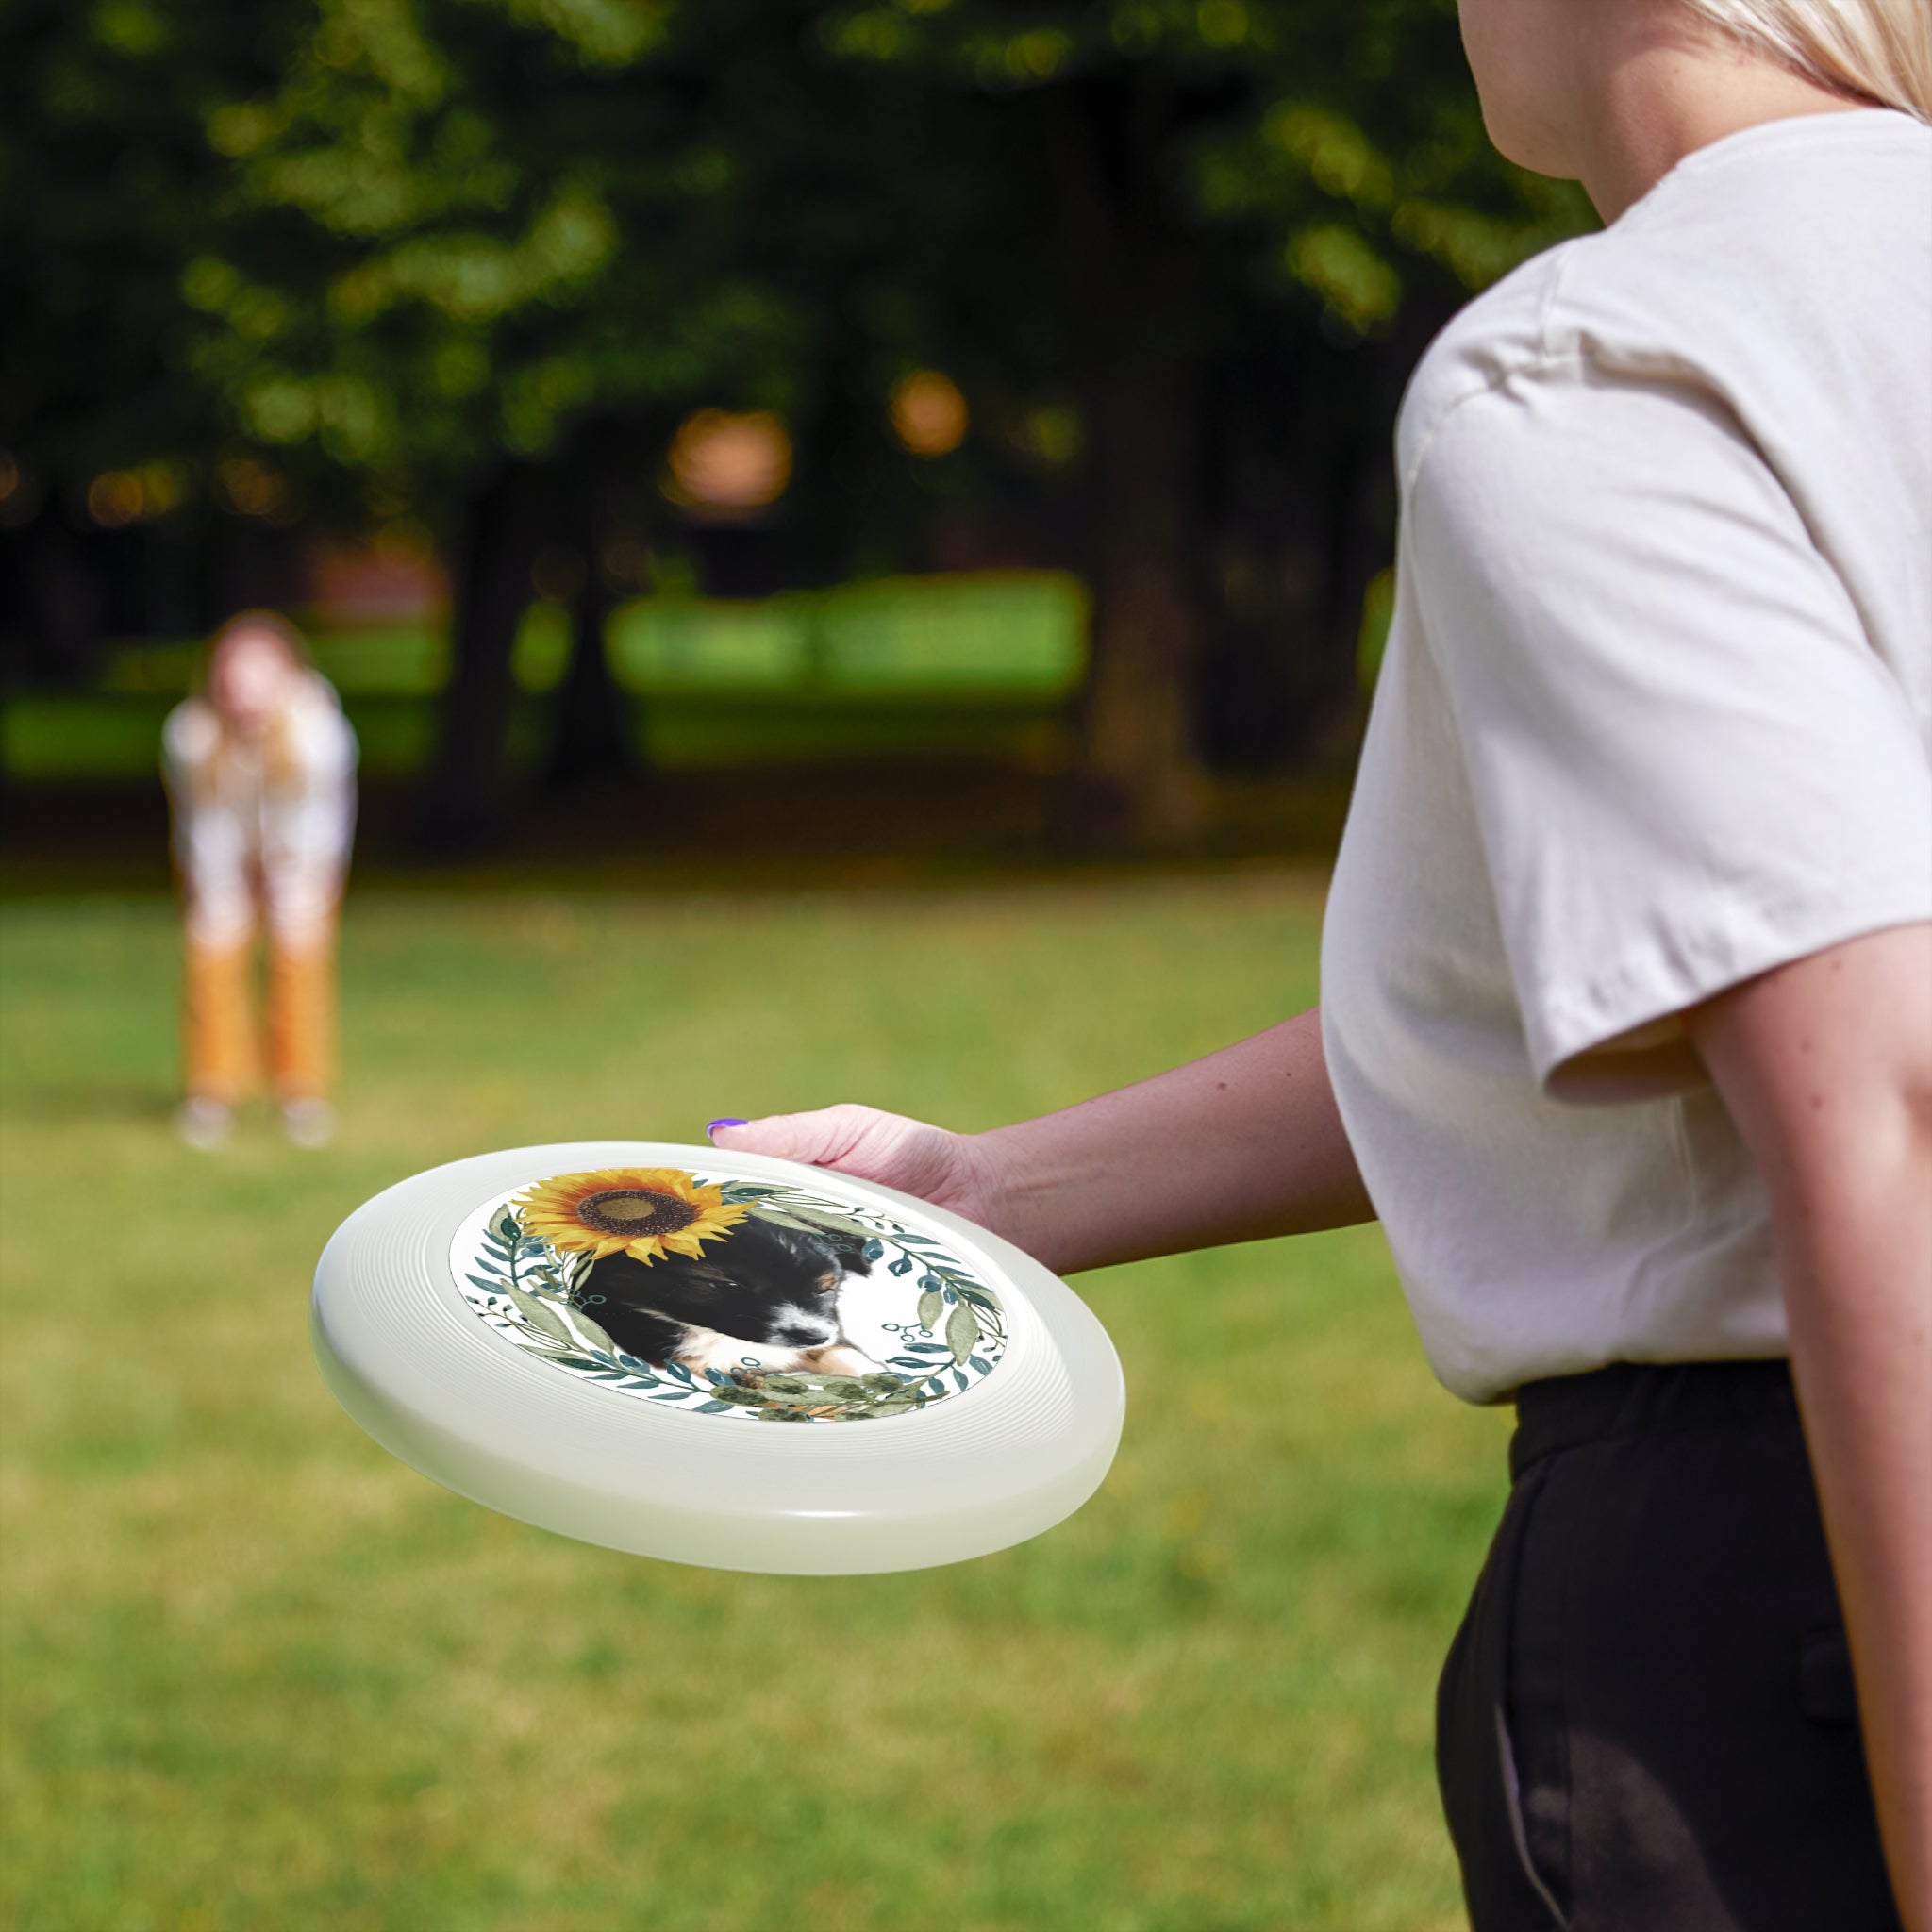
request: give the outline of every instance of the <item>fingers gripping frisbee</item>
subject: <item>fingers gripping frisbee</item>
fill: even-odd
[[[315,1277],[310,1336],[325,1382],[354,1420],[406,1463],[471,1499],[562,1535],[666,1560],[779,1574],[860,1574],[925,1567],[984,1555],[1039,1534],[1080,1507],[1106,1475],[1122,1430],[1124,1385],[1111,1343],[1086,1305],[1041,1264],[986,1230],[899,1191],[772,1158],[676,1144],[598,1141],[513,1150],[459,1161],[400,1183],[358,1209],[328,1242]]]

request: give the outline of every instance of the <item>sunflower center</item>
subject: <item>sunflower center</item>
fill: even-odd
[[[632,1238],[665,1235],[683,1229],[698,1218],[698,1208],[674,1196],[638,1190],[612,1190],[587,1197],[575,1207],[575,1218],[600,1232]]]

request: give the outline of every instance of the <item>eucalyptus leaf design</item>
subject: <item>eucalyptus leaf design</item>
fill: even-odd
[[[979,1341],[979,1326],[970,1304],[957,1303],[946,1321],[945,1337],[956,1365],[964,1364],[972,1356]]]
[[[873,1231],[849,1216],[767,1200],[759,1206],[758,1212],[763,1217],[808,1233],[864,1239]]]
[[[567,1304],[559,1304],[557,1309],[559,1318],[573,1330],[579,1341],[595,1351],[609,1357],[614,1362],[619,1357],[615,1342],[602,1327],[580,1309]]]
[[[575,1339],[553,1307],[514,1286],[506,1289],[509,1299],[525,1323],[538,1332],[566,1345],[574,1345]]]

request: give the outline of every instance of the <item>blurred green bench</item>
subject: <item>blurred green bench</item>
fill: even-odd
[[[664,596],[634,599],[610,612],[604,640],[614,681],[637,699],[640,749],[660,768],[863,757],[984,756],[1033,764],[1057,762],[1066,753],[1068,704],[1085,676],[1089,597],[1078,578],[1054,572],[886,578],[748,603]],[[14,780],[136,775],[155,770],[161,720],[192,684],[199,641],[132,643],[115,651],[93,688],[80,692],[16,692],[0,707],[0,769]],[[447,632],[426,625],[311,631],[315,660],[339,690],[361,739],[366,771],[404,774],[421,766],[433,744],[435,699],[450,674]],[[540,600],[525,614],[512,656],[522,700],[513,726],[513,755],[534,759],[545,738],[546,701],[569,659],[569,617],[562,606]]]

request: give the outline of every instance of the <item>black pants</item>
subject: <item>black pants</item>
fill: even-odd
[[[1616,1367],[1524,1388],[1510,1453],[1513,1491],[1442,1674],[1438,1700],[1438,1773],[1475,1932],[1895,1932],[1900,1923],[1887,1884],[1857,1719],[1848,1653],[1790,1375],[1782,1362]]]

